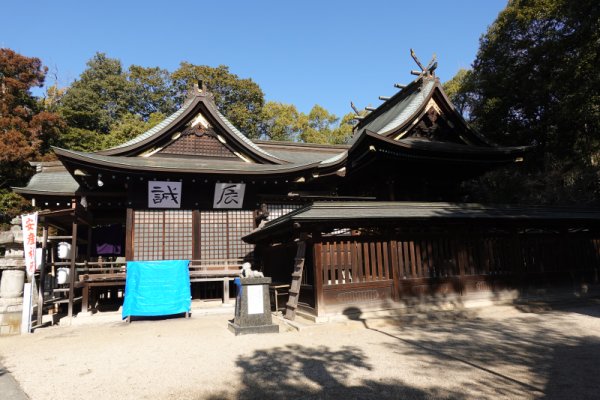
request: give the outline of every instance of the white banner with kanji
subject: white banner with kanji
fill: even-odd
[[[181,195],[182,183],[180,182],[160,181],[148,181],[148,208],[181,208]]]
[[[213,208],[218,209],[241,209],[243,204],[245,189],[245,183],[216,183],[213,204]]]
[[[25,263],[27,275],[31,277],[35,273],[36,267],[36,247],[37,231],[38,213],[23,215],[21,217],[22,221],[23,239]]]

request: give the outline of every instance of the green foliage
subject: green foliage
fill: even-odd
[[[105,145],[104,137],[107,136],[94,131],[80,128],[68,127],[61,135],[58,147],[65,148],[76,151],[91,152],[97,151],[103,149]]]
[[[133,85],[128,81],[121,64],[120,60],[109,58],[103,53],[97,53],[87,64],[88,68],[81,74],[80,79],[75,81],[61,99],[60,111],[70,127],[98,132],[104,134],[108,133],[110,126],[128,112],[134,101],[134,94]]]
[[[271,101],[266,103],[262,110],[261,121],[261,130],[263,137],[270,140],[283,141],[297,141],[300,135],[307,125],[308,121],[306,115],[298,111],[294,105],[286,104]]]
[[[345,143],[351,138],[353,125],[351,123],[353,114],[347,114],[342,120],[338,127],[337,125],[339,118],[335,115],[330,113],[325,109],[318,105],[314,105],[308,115],[308,121],[307,126],[303,131],[300,137],[302,141],[311,143],[328,144],[340,144]]]
[[[132,139],[145,132],[162,121],[166,116],[158,111],[154,113],[150,114],[148,120],[144,121],[141,116],[133,114],[125,114],[121,119],[111,126],[111,130],[110,134],[105,136],[103,146],[105,148],[114,147]]]
[[[443,84],[443,89],[460,114],[466,117],[468,117],[470,113],[470,106],[473,100],[470,96],[473,91],[473,85],[472,70],[460,69],[452,79]]]
[[[321,143],[345,143],[352,134],[352,126],[347,116],[338,127],[339,118],[316,104],[308,115],[300,112],[293,106],[275,102],[264,103],[264,96],[260,86],[250,79],[243,79],[230,72],[227,66],[212,67],[182,62],[179,68],[171,74],[166,70],[157,67],[149,68],[133,65],[125,72],[119,60],[110,58],[98,52],[88,63],[88,67],[65,93],[56,87],[49,88],[45,101],[47,105],[57,108],[68,122],[69,128],[61,137],[59,145],[79,151],[95,151],[122,143],[142,133],[161,121],[151,116],[168,115],[180,107],[189,92],[198,81],[202,81],[211,93],[218,108],[230,121],[250,138],[260,137],[273,140],[302,141]]]
[[[158,114],[168,115],[176,111],[177,105],[176,91],[173,85],[169,71],[155,67],[146,68],[139,66],[133,65],[128,68],[127,78],[133,88],[133,100],[128,113],[137,115],[144,121],[148,121],[153,114]]]
[[[338,126],[335,126],[340,119],[319,105],[315,105],[311,110],[308,115],[298,111],[295,106],[276,102],[267,102],[263,108],[261,129],[262,137],[272,140],[289,141],[301,141],[309,143],[328,144],[342,144],[347,142],[351,138],[353,131],[353,114],[346,114]]]
[[[97,53],[87,64],[87,69],[83,72],[78,80],[74,82],[58,100],[58,108],[68,123],[70,128],[77,130],[70,132],[64,142],[74,144],[79,141],[74,135],[81,134],[88,139],[91,131],[101,135],[109,134],[112,128],[123,120],[130,123],[133,115],[140,121],[146,122],[153,113],[170,114],[176,110],[176,99],[169,72],[158,67],[150,68],[132,65],[126,72],[123,68],[120,60],[111,58],[102,53]],[[87,147],[95,149],[98,142],[106,141],[106,138],[99,138]],[[76,146],[80,148],[87,146],[80,143]]]
[[[482,132],[500,144],[507,145],[537,144],[529,162],[511,180],[499,173],[490,174],[481,180],[473,194],[490,193],[482,200],[489,200],[502,191],[497,179],[513,181],[514,200],[521,202],[562,203],[598,203],[600,168],[600,75],[598,71],[600,52],[600,4],[595,0],[512,0],[480,41],[480,47],[467,87],[462,89],[472,121]]]
[[[8,227],[5,225],[8,224],[12,218],[32,210],[34,209],[29,202],[21,196],[6,189],[0,189],[0,226]]]
[[[353,131],[356,121],[354,118],[355,114],[353,113],[349,113],[343,116],[338,127],[334,128],[330,137],[329,144],[345,144],[349,142],[353,135]]]
[[[218,108],[234,125],[251,138],[258,138],[262,110],[264,103],[264,95],[259,85],[250,79],[241,79],[236,75],[229,72],[229,67],[222,65],[215,68],[207,66],[197,65],[186,62],[182,62],[177,70],[172,73],[173,84],[178,95],[180,104],[185,96],[197,81],[202,81],[206,84],[207,88],[214,96],[215,102]]]

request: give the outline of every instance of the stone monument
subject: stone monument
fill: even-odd
[[[271,282],[271,277],[253,277],[251,278],[236,278],[237,291],[234,320],[229,322],[228,329],[236,335],[263,333],[279,333],[279,326],[272,323],[269,289],[269,285]]]

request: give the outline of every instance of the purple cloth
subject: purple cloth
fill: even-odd
[[[121,224],[98,227],[94,228],[92,232],[93,244],[96,254],[96,256],[116,256],[123,255],[123,245],[125,237],[125,233]]]

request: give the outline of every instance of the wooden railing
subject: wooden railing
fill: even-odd
[[[201,280],[204,278],[235,277],[240,275],[243,259],[203,259],[201,260],[191,260],[189,265],[190,275],[190,279],[193,281]]]
[[[189,265],[190,275],[197,276],[214,276],[218,275],[231,276],[236,276],[240,274],[242,263],[246,261],[242,259],[203,259],[201,260],[191,260]],[[80,280],[90,279],[97,275],[125,275],[126,271],[126,263],[121,261],[85,261],[75,263],[75,268]],[[52,262],[49,266],[54,266],[56,270],[61,267],[71,267],[70,261]]]

